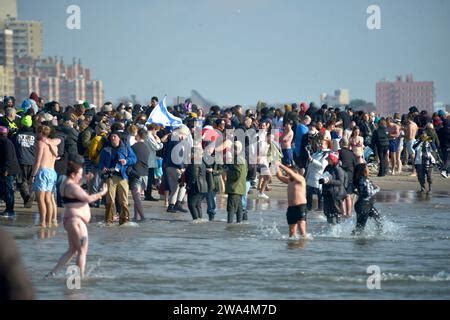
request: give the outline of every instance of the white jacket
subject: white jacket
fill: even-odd
[[[434,156],[433,155],[433,147],[430,142],[421,142],[416,145],[415,150],[415,164],[418,165],[422,165],[423,163],[423,158],[426,158],[430,160],[430,164],[436,164],[436,160]]]
[[[327,165],[328,165],[327,156],[326,154],[320,151],[315,153],[312,156],[312,160],[308,165],[306,179],[306,184],[311,187],[318,188],[320,187],[319,180],[321,177]]]
[[[160,151],[163,147],[163,143],[159,142],[157,142],[153,135],[149,134],[146,140],[145,141],[146,145],[148,146],[150,151],[148,161],[147,163],[149,168],[156,168],[158,167],[157,162],[156,151]]]

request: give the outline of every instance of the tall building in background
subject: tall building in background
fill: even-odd
[[[43,52],[43,27],[40,21],[22,21],[18,19],[16,0],[1,0],[0,9],[0,95],[14,95],[18,105],[29,96],[31,92],[35,92],[47,101],[55,100],[64,106],[74,103],[78,100],[86,100],[98,106],[103,104],[103,85],[102,81],[91,79],[91,70],[83,67],[81,61],[74,58],[71,65],[65,65],[62,59],[56,57],[42,58]]]
[[[6,19],[9,18],[17,18],[17,5],[16,0],[1,0],[0,20]]]
[[[43,53],[43,30],[42,23],[38,21],[22,21],[18,19],[16,0],[1,0],[0,13],[0,30],[8,29],[13,31],[14,53],[15,57],[29,56],[37,59],[41,57]]]
[[[385,115],[392,114],[397,112],[403,114],[408,113],[410,106],[415,106],[420,110],[426,110],[430,113],[432,113],[434,109],[434,83],[430,81],[415,82],[413,79],[413,75],[409,74],[403,82],[402,76],[397,76],[397,77],[395,82],[381,81],[376,84],[376,102],[377,112]]]
[[[43,53],[43,30],[42,23],[38,21],[24,21],[18,20],[14,18],[9,18],[2,21],[3,28],[12,30],[14,34],[13,38],[14,46],[14,56],[17,57],[29,56],[35,59],[39,59]]]
[[[96,80],[92,80],[90,69],[83,67],[80,60],[73,59],[72,64],[66,65],[62,58],[52,57],[36,60],[29,57],[16,58],[15,71],[15,95],[19,102],[28,97],[31,92],[36,92],[47,101],[54,100],[60,102],[61,106],[72,105],[79,100],[87,100],[97,106],[103,105],[104,94],[102,81]]]
[[[0,29],[0,93],[1,97],[5,96],[10,96],[14,95],[15,88],[14,79],[14,65],[13,42],[13,31],[6,29]]]
[[[349,105],[350,101],[349,94],[349,90],[347,89],[337,89],[339,90],[335,90],[334,96],[329,95],[325,93],[321,93],[320,98],[321,104],[326,104],[330,106],[340,106]]]

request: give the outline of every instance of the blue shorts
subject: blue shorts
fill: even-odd
[[[397,139],[389,140],[389,152],[398,152],[400,139],[399,138],[395,138]]]
[[[57,174],[55,170],[53,169],[46,168],[43,168],[39,169],[33,183],[32,188],[33,191],[48,192],[53,192],[55,189],[55,187],[57,179]]]
[[[282,149],[283,158],[282,159],[282,164],[288,166],[294,165],[293,164],[293,152],[292,148],[290,149]]]
[[[409,155],[414,154],[415,152],[414,148],[413,150],[413,145],[415,144],[416,140],[414,139],[412,140],[407,140],[405,144],[406,144],[407,151]]]

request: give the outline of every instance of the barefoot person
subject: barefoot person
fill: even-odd
[[[43,125],[38,127],[37,132],[39,140],[37,147],[37,153],[32,173],[33,189],[36,193],[40,217],[40,227],[51,227],[52,223],[57,227],[57,213],[54,206],[53,193],[57,178],[57,174],[54,167],[58,154],[57,146],[60,144],[61,140],[57,138],[55,139],[50,139],[49,137],[53,130],[48,126]]]
[[[81,187],[83,172],[83,168],[80,164],[70,161],[67,168],[67,179],[65,183],[61,185],[60,190],[64,204],[64,227],[68,234],[69,248],[61,257],[56,265],[47,276],[54,276],[56,272],[68,263],[76,253],[77,255],[77,265],[79,268],[81,277],[84,277],[87,251],[88,251],[88,236],[87,223],[89,223],[91,216],[89,204],[99,200],[107,193],[107,185],[103,184],[103,189],[98,193],[90,195],[85,192]]]
[[[297,234],[297,225],[300,230],[301,236],[305,237],[307,236],[306,231],[307,204],[306,197],[306,183],[304,177],[300,175],[297,171],[290,168],[282,164],[278,163],[277,178],[282,182],[288,184],[288,201],[287,220],[289,227],[289,237],[295,237]],[[281,172],[280,168],[286,172],[287,176]]]

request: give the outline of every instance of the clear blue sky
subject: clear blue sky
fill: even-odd
[[[142,103],[153,95],[188,96],[191,89],[196,89],[207,98],[221,104],[255,105],[257,100],[272,102],[319,101],[320,92],[333,93],[336,88],[348,88],[352,99],[361,98],[375,102],[375,83],[381,79],[394,80],[397,74],[413,73],[415,80],[434,81],[436,100],[450,104],[450,0],[380,0],[376,1],[356,0],[305,0],[188,0],[184,1],[166,0],[18,0],[19,18],[41,20],[44,25],[44,37],[45,55],[62,55],[69,64],[73,57],[81,57],[84,65],[91,68],[94,78],[103,79],[106,99],[112,100],[135,93]],[[66,29],[66,8],[73,3],[81,7],[81,30]],[[381,30],[369,31],[366,26],[367,6],[377,4],[381,9]]]

